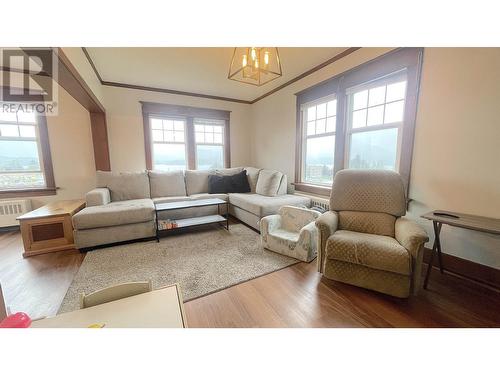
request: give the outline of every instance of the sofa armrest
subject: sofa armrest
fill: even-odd
[[[410,254],[412,258],[412,273],[413,271],[412,284],[413,294],[416,294],[420,288],[424,249],[424,245],[429,239],[428,235],[422,227],[415,222],[405,217],[399,217],[395,223],[395,238]]]
[[[86,205],[87,207],[103,205],[107,204],[111,202],[110,193],[109,189],[107,188],[97,188],[90,191],[86,194]]]
[[[337,230],[338,224],[338,214],[334,211],[327,211],[320,216],[315,222],[315,224],[318,229],[318,237],[317,248],[318,252],[317,261],[318,271],[322,273],[324,268],[323,261],[325,253],[326,243],[329,237]]]

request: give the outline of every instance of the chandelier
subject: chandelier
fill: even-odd
[[[235,47],[229,70],[228,79],[259,86],[263,85],[273,80],[282,76],[281,63],[279,57],[278,48],[274,47],[270,48],[264,47]]]

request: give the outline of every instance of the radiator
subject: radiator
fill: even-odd
[[[318,206],[322,208],[326,211],[330,211],[329,200],[328,198],[323,198],[313,195],[306,194],[301,192],[295,192],[296,195],[299,195],[307,197],[311,199],[311,207]]]
[[[15,226],[20,225],[16,219],[16,218],[25,213],[31,211],[31,200],[12,200],[10,201],[0,201],[0,228],[5,227]]]

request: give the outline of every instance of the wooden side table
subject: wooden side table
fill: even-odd
[[[65,200],[52,202],[17,218],[20,222],[20,226],[24,247],[23,257],[25,257],[63,250],[74,249],[74,243],[72,219],[73,215],[85,207],[85,200]]]
[[[466,229],[493,234],[500,235],[500,219],[491,218],[472,215],[454,212],[444,211],[433,211],[420,216],[431,221],[432,220],[435,238],[424,283],[424,289],[427,289],[429,279],[433,263],[434,254],[437,252],[438,256],[440,271],[442,273],[444,272],[444,268],[442,260],[442,256],[440,235],[441,229],[443,224]]]

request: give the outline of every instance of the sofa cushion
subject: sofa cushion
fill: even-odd
[[[339,229],[373,234],[394,237],[395,235],[395,223],[396,217],[385,213],[377,212],[342,211],[338,212],[339,220]]]
[[[185,173],[186,191],[187,195],[190,195],[202,193],[208,193],[208,176],[214,172],[210,170],[186,170]]]
[[[113,172],[97,171],[97,186],[95,187],[101,188],[105,187],[109,189],[111,194],[111,202],[136,199],[150,198],[150,191],[149,180],[147,172],[127,172],[117,173]]]
[[[202,193],[200,194],[194,194],[189,197],[191,199],[195,200],[208,199],[212,199],[216,198],[221,199],[227,201],[228,199],[228,194],[222,193],[211,194],[209,193]]]
[[[213,174],[208,177],[209,181],[209,194],[226,193],[246,193],[251,191],[250,186],[247,178],[246,171],[242,171],[232,175],[221,175]]]
[[[94,206],[85,208],[77,213],[73,217],[73,222],[74,228],[78,230],[104,227],[128,224],[139,223],[154,220],[155,214],[154,205],[152,199],[136,199],[124,201],[113,202],[106,205]]]
[[[270,197],[257,194],[247,193],[233,193],[229,194],[229,203],[253,214],[262,217],[269,215],[276,214],[281,206],[287,205],[294,206],[303,206],[310,207],[310,198],[302,196],[294,195],[283,195],[274,197]]]
[[[255,193],[258,179],[259,173],[261,169],[252,167],[245,167],[246,173],[247,171],[247,176],[251,190],[252,193]]]
[[[268,196],[274,196],[278,195],[278,191],[283,175],[281,172],[277,171],[263,169],[259,172],[259,176],[257,182],[256,189],[256,193],[261,195]]]
[[[151,198],[163,197],[178,196],[186,196],[186,188],[183,171],[172,171],[166,172],[150,171],[149,176],[151,187]]]
[[[234,175],[243,171],[243,167],[234,167],[232,168],[216,169],[215,172],[215,174],[222,176],[229,176]]]
[[[328,238],[326,246],[326,258],[360,265],[380,270],[392,272],[404,275],[411,275],[411,257],[406,249],[402,246],[393,238],[386,236],[355,232],[344,230],[338,230],[333,235]]]
[[[170,197],[157,197],[152,199],[154,204],[165,203],[175,202],[179,202],[189,200],[191,200],[191,198],[187,196],[172,196]]]

